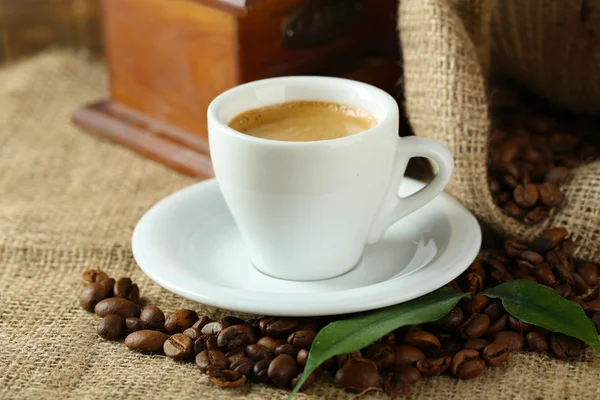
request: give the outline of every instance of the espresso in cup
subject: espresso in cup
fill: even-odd
[[[228,126],[237,131],[252,136],[267,139],[285,141],[316,141],[340,138],[356,134],[367,130],[377,125],[377,120],[368,112],[357,107],[330,102],[312,101],[293,101],[252,109],[239,114],[230,121]]]

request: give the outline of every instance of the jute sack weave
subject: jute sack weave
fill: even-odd
[[[428,137],[446,144],[455,156],[455,174],[447,190],[467,207],[482,221],[501,233],[531,240],[547,227],[565,226],[579,245],[576,257],[599,262],[600,258],[600,161],[575,169],[573,179],[561,187],[567,199],[560,208],[552,211],[549,218],[542,223],[532,227],[521,223],[505,215],[494,203],[486,181],[488,156],[487,143],[490,126],[488,118],[487,78],[496,68],[494,64],[497,60],[492,56],[492,23],[499,6],[491,0],[401,0],[399,10],[399,27],[404,63],[404,83],[407,115],[416,135]],[[540,29],[544,21],[532,20],[527,24],[518,25],[523,29],[511,31],[511,37],[529,34],[523,31]],[[510,64],[509,55],[505,55],[505,64]]]

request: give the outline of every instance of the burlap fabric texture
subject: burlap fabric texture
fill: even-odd
[[[87,268],[102,268],[114,277],[130,276],[139,284],[144,300],[169,312],[185,306],[216,318],[224,312],[189,301],[165,291],[148,279],[135,264],[130,249],[130,236],[137,221],[150,206],[171,192],[191,184],[191,180],[118,146],[80,131],[69,122],[70,115],[80,104],[105,96],[106,80],[104,65],[88,61],[85,55],[62,52],[50,52],[0,70],[0,398],[5,399],[247,399],[286,399],[286,392],[256,384],[250,385],[240,390],[225,391],[216,387],[191,364],[178,363],[159,355],[144,355],[129,351],[122,343],[102,340],[95,333],[98,318],[80,309],[76,296],[81,272]],[[600,359],[588,353],[577,361],[565,362],[534,354],[513,354],[504,366],[489,369],[475,381],[460,381],[447,377],[426,378],[416,385],[408,399],[591,399],[600,397]],[[325,380],[297,399],[339,399],[354,398]],[[387,399],[382,391],[365,394],[364,399]]]
[[[550,218],[535,226],[528,226],[505,215],[494,203],[486,181],[488,157],[487,141],[489,132],[487,82],[489,77],[502,66],[519,71],[519,77],[546,96],[555,96],[561,104],[569,104],[573,109],[584,103],[588,105],[579,111],[589,111],[593,101],[590,96],[577,96],[578,90],[583,94],[586,84],[574,83],[579,79],[591,79],[587,87],[592,92],[599,83],[598,68],[589,71],[582,60],[583,51],[573,43],[570,49],[579,55],[571,60],[569,52],[564,49],[570,42],[564,40],[555,42],[561,50],[554,54],[547,47],[534,54],[540,58],[531,62],[532,55],[523,43],[549,43],[545,36],[536,42],[531,38],[533,34],[550,31],[544,16],[552,9],[557,18],[569,19],[575,3],[583,7],[584,3],[595,4],[591,9],[597,10],[598,2],[549,1],[436,0],[401,0],[399,12],[399,27],[404,63],[404,82],[407,116],[416,135],[428,137],[446,144],[451,149],[456,161],[454,177],[446,190],[457,198],[481,220],[503,234],[531,240],[548,227],[565,226],[579,245],[577,257],[600,262],[600,161],[577,168],[572,180],[561,187],[566,197],[565,204],[551,212]],[[565,24],[556,29],[556,35],[580,35],[574,24]],[[548,65],[548,73],[542,74],[536,69]],[[596,11],[587,17],[597,20]],[[600,58],[596,56],[589,64],[597,63]],[[542,4],[549,4],[549,10],[541,8]],[[572,81],[573,93],[567,90]],[[556,87],[549,86],[550,82],[556,82]],[[560,69],[561,79],[555,77]]]

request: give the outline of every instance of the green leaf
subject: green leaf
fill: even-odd
[[[302,377],[287,399],[290,400],[314,370],[325,361],[334,356],[353,352],[363,348],[396,329],[408,325],[413,325],[436,321],[450,312],[460,299],[469,295],[449,288],[445,287],[434,292],[408,302],[369,312],[359,314],[352,318],[331,323],[325,327],[318,333],[313,342]]]
[[[589,344],[596,352],[600,354],[600,341],[594,324],[587,316],[579,304],[565,299],[552,290],[542,285],[526,280],[513,280],[479,293],[492,298],[499,298],[508,313],[524,322],[573,337],[577,338]]]

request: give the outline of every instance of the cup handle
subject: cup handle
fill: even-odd
[[[454,166],[454,159],[448,148],[441,143],[425,138],[411,136],[409,137],[399,138],[394,163],[394,167],[388,188],[381,207],[369,234],[367,239],[368,245],[377,242],[388,228],[394,223],[428,203],[443,191],[452,177]],[[428,184],[417,192],[404,198],[398,196],[398,191],[408,163],[411,157],[424,157],[432,159],[438,166],[437,176]]]

